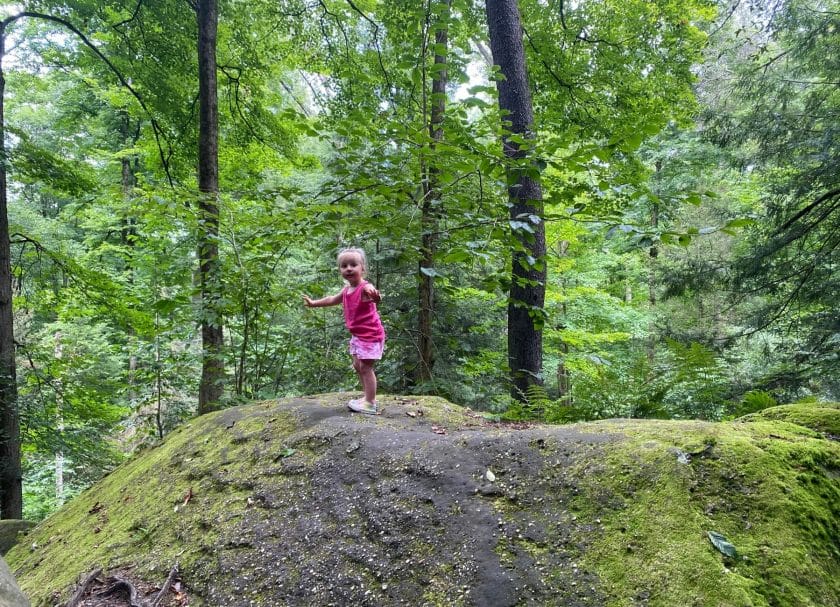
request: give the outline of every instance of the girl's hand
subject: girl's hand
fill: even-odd
[[[379,291],[370,283],[365,283],[363,294],[371,301],[375,303],[379,303],[381,299],[381,295]]]
[[[309,297],[305,295],[303,296],[304,302],[306,307],[314,307],[314,301]]]

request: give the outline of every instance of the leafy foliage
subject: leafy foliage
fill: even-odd
[[[387,357],[376,367],[383,392],[432,393],[514,420],[570,421],[614,417],[719,418],[745,414],[802,397],[837,398],[837,267],[836,82],[836,17],[807,0],[784,3],[774,12],[738,3],[719,9],[704,1],[520,2],[536,122],[533,143],[544,193],[545,216],[508,217],[508,175],[537,169],[505,158],[500,142],[506,116],[499,115],[481,3],[453,0],[449,17],[443,2],[256,2],[220,2],[219,48],[221,293],[216,303],[225,327],[225,403],[356,388],[339,310],[303,310],[299,296],[338,292],[335,254],[343,245],[361,245],[368,251],[368,276],[385,295],[380,307],[389,336]],[[195,17],[190,4],[37,0],[23,7],[64,16],[84,32],[132,84],[132,94],[103,63],[54,23],[21,19],[12,29],[6,88],[16,328],[29,512],[40,517],[56,505],[51,476],[56,453],[67,459],[69,494],[114,464],[123,453],[157,440],[194,413],[201,354],[194,252],[203,221],[195,205],[196,90]],[[531,311],[543,326],[545,387],[532,387],[524,403],[510,402],[505,330],[512,248],[534,231],[535,221],[545,221],[548,254],[529,263],[548,272],[545,306]],[[436,264],[425,272],[435,285],[434,375],[418,381],[418,263],[429,227],[421,219],[430,164],[434,164],[441,197],[435,203]],[[448,32],[445,138],[433,144],[429,126],[437,30]]]

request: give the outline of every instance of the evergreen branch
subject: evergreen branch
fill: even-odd
[[[775,231],[772,235],[777,236],[789,228],[800,219],[828,200],[832,198],[840,196],[840,188],[827,192],[798,212]],[[818,221],[825,219],[826,215],[824,214]],[[836,203],[829,208],[832,210]]]
[[[720,25],[711,32],[709,33],[708,37],[710,38],[716,35],[729,21],[732,17],[740,4],[740,0],[736,0],[732,5],[724,19],[720,23]]]

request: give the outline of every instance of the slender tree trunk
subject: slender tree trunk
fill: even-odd
[[[441,212],[441,196],[439,180],[439,171],[435,157],[435,148],[444,136],[443,123],[445,111],[447,76],[447,55],[438,52],[439,48],[448,46],[448,23],[450,14],[451,0],[442,0],[441,5],[442,10],[439,21],[435,27],[435,49],[434,62],[435,68],[432,81],[431,112],[429,125],[430,141],[428,160],[424,162],[425,173],[423,181],[423,200],[421,208],[421,222],[422,230],[421,253],[419,264],[419,362],[417,377],[420,382],[431,380],[434,360],[432,323],[435,309],[434,274],[438,223]]]
[[[247,297],[243,297],[242,312],[241,310],[243,320],[242,335],[242,341],[240,347],[239,359],[238,364],[238,369],[236,375],[236,396],[242,396],[244,392],[246,369],[246,361],[248,349],[250,346],[250,318]]]
[[[20,437],[17,395],[12,290],[10,239],[8,219],[7,186],[7,156],[5,144],[5,129],[4,106],[5,80],[2,64],[5,53],[5,21],[0,26],[0,519],[18,519],[22,517],[22,491]]]
[[[216,45],[218,16],[216,0],[199,0],[197,4],[199,83],[199,129],[198,168],[200,197],[199,206],[198,249],[201,299],[202,371],[199,393],[198,413],[203,414],[216,408],[223,391],[224,367],[222,357],[223,336],[221,311],[219,305],[221,287],[218,237],[219,231],[218,186],[218,122],[216,64]]]
[[[647,355],[648,362],[651,370],[655,359],[657,338],[656,335],[656,328],[653,316],[657,304],[656,285],[656,275],[658,254],[659,252],[656,244],[652,244],[649,249],[648,290],[649,311],[651,315],[651,320],[648,332]],[[654,200],[651,206],[651,225],[654,231],[659,227],[659,202]],[[660,172],[662,167],[661,160],[657,160],[655,166],[656,172]]]
[[[155,373],[156,409],[155,420],[159,439],[163,439],[164,434],[163,421],[163,413],[162,394],[163,390],[162,369],[162,360],[160,348],[160,315],[155,311],[155,339],[154,343],[155,353]]]
[[[62,447],[59,446],[55,454],[55,490],[56,502],[60,507],[64,502],[64,476],[65,460]],[[56,377],[55,382],[56,404],[56,428],[60,443],[63,442],[65,427],[63,416],[63,391],[62,382],[60,377]],[[58,330],[54,335],[54,356],[56,360],[62,359],[63,353],[62,334]]]
[[[569,349],[568,344],[564,342],[561,337],[561,341],[558,348],[561,353],[561,358],[557,368],[557,384],[558,398],[567,405],[572,405],[571,386],[571,379],[569,371],[565,364]],[[561,316],[559,326],[563,328],[567,327],[566,280],[561,274],[560,286],[563,299],[560,309]],[[567,258],[570,245],[569,240],[563,240],[559,242],[558,251],[559,258]]]
[[[121,162],[121,180],[123,198],[128,208],[134,196],[134,189],[136,185],[136,171],[138,164],[136,155],[132,161],[132,157],[122,157]],[[133,251],[137,236],[135,223],[133,217],[128,214],[124,218],[121,233],[121,243],[128,252],[127,267],[129,283],[134,284]],[[128,341],[130,348],[128,364],[128,395],[129,402],[133,403],[137,400],[136,383],[136,377],[138,358],[135,350],[137,342],[133,328],[128,328]],[[123,134],[127,143],[130,139],[129,131],[130,125],[130,119],[126,114],[123,125]],[[136,136],[131,144],[136,144]]]
[[[494,64],[499,65],[503,78],[497,81],[500,108],[506,121],[510,121],[509,134],[503,140],[504,152],[509,161],[508,175],[510,207],[512,225],[528,225],[529,229],[514,229],[515,243],[512,255],[512,278],[508,308],[508,355],[512,381],[512,397],[525,400],[529,385],[542,385],[542,331],[546,276],[545,257],[545,235],[541,186],[538,178],[532,177],[539,172],[530,157],[530,144],[521,145],[511,139],[510,134],[532,140],[533,111],[523,44],[523,34],[518,7],[515,0],[486,0],[486,10],[491,48]]]

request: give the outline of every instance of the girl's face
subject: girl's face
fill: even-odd
[[[352,286],[357,286],[362,279],[364,272],[364,267],[359,253],[344,253],[338,260],[339,270],[343,278]]]

